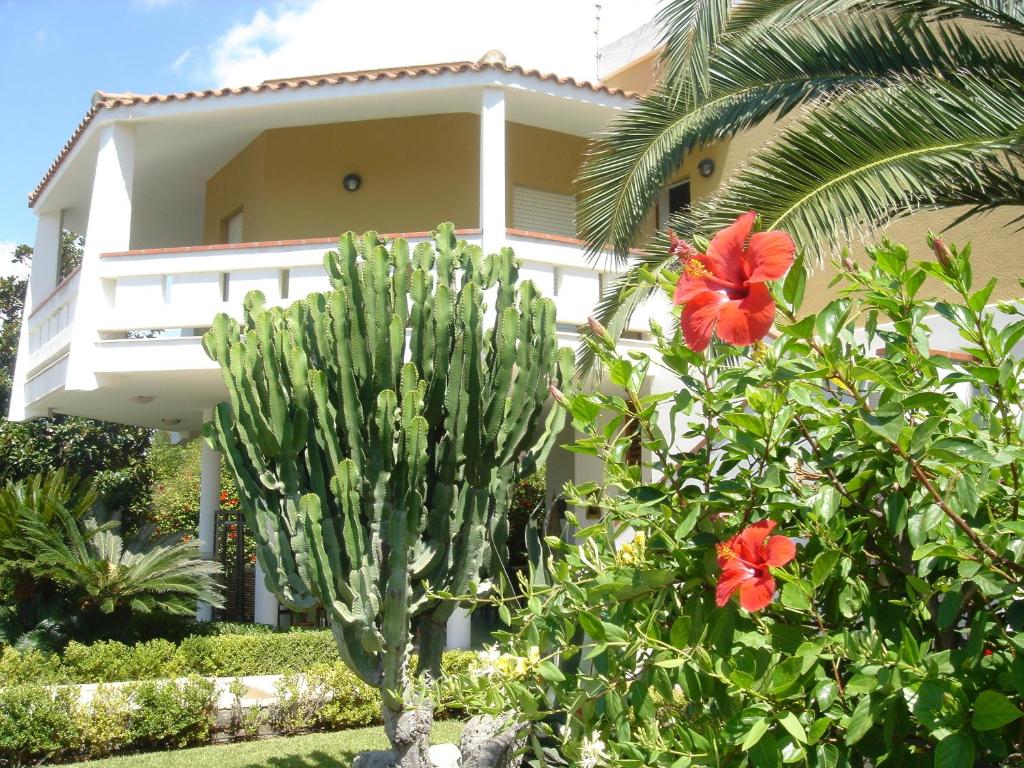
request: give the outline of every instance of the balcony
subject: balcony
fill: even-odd
[[[100,253],[94,279],[87,289],[80,286],[80,273],[76,271],[61,283],[28,317],[25,404],[28,415],[59,411],[182,431],[198,429],[203,411],[225,397],[217,365],[205,355],[200,338],[218,312],[241,318],[243,298],[252,290],[262,291],[270,305],[282,306],[330,287],[323,265],[323,254],[335,245],[335,238],[314,239],[134,250]],[[564,345],[575,345],[606,281],[615,274],[587,261],[580,241],[508,228],[503,242],[514,249],[520,261],[520,279],[531,281],[557,304],[559,333]],[[626,334],[638,345],[648,327],[647,312],[639,311]],[[458,238],[479,245],[483,240],[480,229],[457,230]],[[386,238],[404,237],[413,245],[429,238],[429,232],[386,234]],[[91,296],[90,302],[78,294],[86,289]]]

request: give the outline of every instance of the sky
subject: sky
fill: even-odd
[[[96,90],[150,93],[258,83],[269,78],[478,58],[489,49],[502,49],[509,63],[593,80],[595,44],[604,45],[646,23],[656,12],[660,0],[601,0],[599,12],[592,0],[0,0],[0,274],[10,272],[8,255],[16,243],[34,241],[35,223],[26,198],[83,117]],[[601,16],[595,38],[595,15]]]

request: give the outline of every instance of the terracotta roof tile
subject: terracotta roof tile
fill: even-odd
[[[112,93],[97,91],[94,95],[91,107],[65,144],[36,187],[28,196],[29,207],[33,206],[40,195],[95,116],[102,110],[143,104],[164,103],[292,89],[370,82],[383,79],[390,80],[483,71],[490,69],[509,74],[515,74],[599,93],[634,98],[636,93],[591,82],[506,64],[500,61],[486,60],[477,62],[463,61],[405,67],[365,70],[269,80],[254,86],[229,87],[167,94]]]

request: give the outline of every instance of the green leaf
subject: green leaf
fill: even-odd
[[[804,256],[802,252],[790,269],[783,284],[782,290],[783,296],[791,311],[795,314],[799,309],[802,303],[806,284],[807,272],[804,261]]]
[[[538,667],[539,674],[545,679],[551,682],[562,682],[566,679],[564,675],[550,660],[545,660],[540,663]]]
[[[819,312],[815,324],[815,332],[826,345],[834,340],[836,334],[842,326],[850,307],[850,301],[844,298],[832,301]]]
[[[834,571],[837,564],[841,556],[840,550],[825,550],[817,556],[812,567],[811,576],[811,582],[816,587],[821,586]]]
[[[806,744],[808,740],[806,732],[803,726],[797,718],[792,712],[788,712],[779,718],[779,722],[788,733],[794,737],[799,743]]]
[[[786,583],[783,587],[781,595],[781,603],[786,607],[798,611],[805,611],[809,609],[810,603],[808,596],[804,590],[796,583]]]
[[[863,420],[867,427],[891,443],[897,443],[901,429],[906,425],[903,409],[898,404],[889,403],[873,411],[862,411]]]
[[[942,768],[970,768],[974,767],[975,749],[973,741],[969,734],[961,731],[951,733],[941,740],[937,746],[935,754],[935,766],[942,766]]]
[[[757,718],[750,726],[741,744],[741,750],[745,752],[750,750],[761,738],[767,732],[769,725],[769,721],[765,718]]]
[[[976,698],[971,724],[976,731],[987,731],[997,729],[1020,718],[1022,714],[1021,710],[1008,699],[1004,694],[991,690],[985,690]]]
[[[847,727],[846,740],[847,745],[852,746],[862,739],[870,730],[873,725],[873,717],[870,696],[862,697],[850,717]]]

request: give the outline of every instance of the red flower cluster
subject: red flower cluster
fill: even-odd
[[[776,307],[765,282],[782,278],[793,264],[795,257],[795,246],[789,235],[777,230],[750,235],[757,215],[751,210],[713,238],[705,255],[671,233],[670,252],[679,258],[683,269],[676,286],[673,303],[683,306],[681,324],[686,345],[698,353],[706,349],[714,332],[727,343],[743,346],[752,344],[767,334],[774,320]]]
[[[762,520],[747,528],[729,540],[718,545],[718,564],[722,572],[716,589],[716,602],[719,607],[724,606],[738,590],[741,607],[751,612],[763,609],[772,601],[777,586],[769,568],[784,566],[795,558],[796,548],[792,540],[784,536],[769,536],[777,523],[770,520]]]

